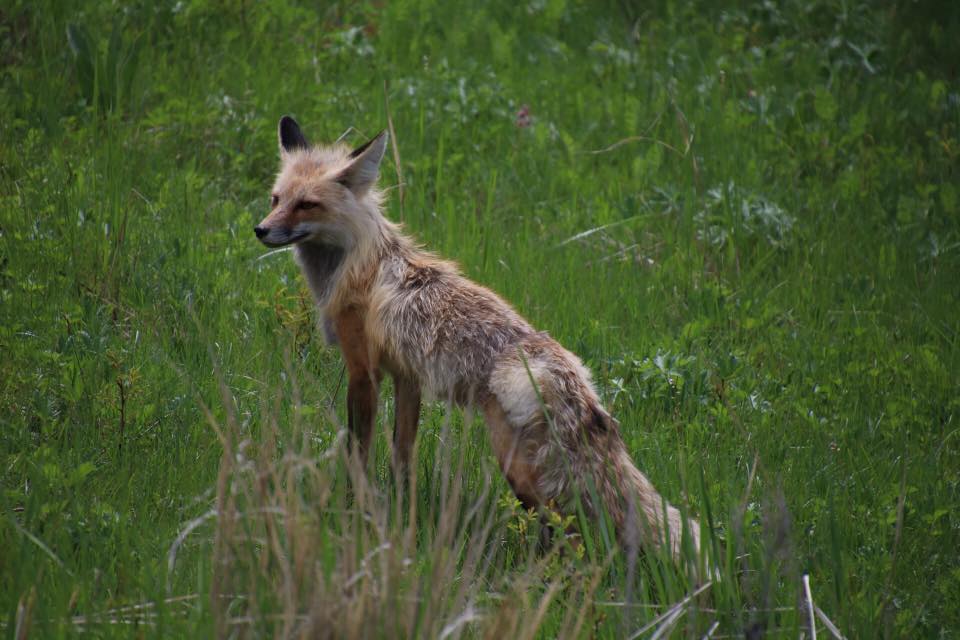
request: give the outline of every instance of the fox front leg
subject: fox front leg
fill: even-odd
[[[362,466],[366,467],[371,445],[377,405],[379,375],[372,371],[367,371],[355,376],[351,372],[347,395],[347,405],[348,423],[351,439],[351,451],[356,451]]]
[[[381,374],[378,368],[370,359],[370,353],[363,325],[363,316],[356,308],[349,308],[337,316],[334,322],[338,340],[348,373],[349,378],[347,396],[348,425],[351,439],[351,451],[356,451],[360,462],[365,468],[371,446]]]
[[[415,439],[418,426],[421,404],[421,395],[420,386],[418,382],[406,376],[394,375],[395,397],[395,417],[393,439],[393,462],[395,473],[399,476],[406,473],[409,467],[412,449]]]

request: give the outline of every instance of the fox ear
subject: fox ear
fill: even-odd
[[[301,149],[305,149],[309,148],[309,144],[302,132],[297,122],[291,116],[284,116],[279,120],[278,131],[279,143],[282,152],[292,152]]]
[[[380,164],[385,152],[388,138],[387,132],[384,130],[365,144],[352,151],[349,156],[352,161],[350,165],[340,173],[336,180],[351,190],[359,196],[372,186],[376,181]]]

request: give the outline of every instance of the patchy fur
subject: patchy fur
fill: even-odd
[[[333,327],[349,371],[348,408],[350,427],[361,459],[366,459],[375,418],[377,392],[383,369],[394,377],[397,390],[394,435],[394,463],[399,471],[407,465],[418,422],[421,391],[431,397],[480,409],[485,417],[496,457],[514,491],[527,507],[540,507],[550,502],[569,512],[578,499],[591,514],[607,511],[623,541],[639,539],[652,546],[666,545],[679,559],[681,535],[685,529],[694,549],[699,549],[699,525],[665,502],[647,478],[634,465],[620,436],[619,425],[602,407],[588,371],[579,359],[543,332],[535,331],[503,298],[462,276],[456,266],[419,248],[382,214],[382,197],[376,186],[377,170],[387,144],[384,133],[352,152],[346,146],[310,147],[294,121],[285,117],[280,126],[282,166],[273,189],[273,210],[255,230],[264,244],[296,243],[296,255],[326,324]]]

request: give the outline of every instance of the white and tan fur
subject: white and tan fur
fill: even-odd
[[[678,509],[666,503],[632,461],[620,436],[618,424],[603,408],[582,361],[543,332],[536,331],[511,306],[494,293],[462,276],[455,265],[420,249],[382,214],[382,195],[375,184],[387,141],[385,132],[352,152],[344,146],[310,147],[293,118],[280,120],[281,168],[272,192],[272,210],[254,231],[267,246],[292,245],[330,335],[341,348],[349,374],[348,420],[357,453],[364,462],[370,449],[378,389],[384,370],[393,377],[396,388],[393,460],[397,471],[407,468],[419,418],[421,394],[476,408],[483,413],[500,467],[523,505],[538,508],[549,504],[569,513],[578,498],[592,515],[605,508],[623,541],[636,536],[651,547],[667,544],[675,557],[681,557],[681,535],[687,536],[695,552],[699,550],[699,527],[695,519],[685,522]]]

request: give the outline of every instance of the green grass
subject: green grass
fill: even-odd
[[[339,354],[323,346],[304,284],[288,254],[264,256],[250,229],[264,216],[277,159],[276,121],[285,112],[297,116],[311,139],[360,141],[393,121],[404,186],[390,190],[389,215],[585,359],[637,462],[665,495],[713,523],[723,578],[685,608],[674,635],[756,633],[793,636],[806,625],[800,575],[809,571],[815,603],[850,637],[955,637],[960,630],[960,344],[960,83],[960,13],[937,3],[741,2],[725,9],[676,3],[474,2],[265,3],[175,2],[115,4],[13,0],[0,10],[0,538],[0,633],[56,637],[92,632],[102,637],[307,634],[623,637],[652,622],[693,588],[681,571],[651,553],[633,565],[611,545],[602,523],[586,523],[584,552],[536,552],[536,525],[511,502],[480,424],[431,403],[421,423],[415,491],[408,501],[389,474],[389,428],[381,428],[368,489],[337,454],[344,395]],[[398,170],[389,152],[381,181],[397,186]],[[380,422],[390,425],[390,385],[385,386]],[[531,126],[515,124],[520,106],[529,105]]]

